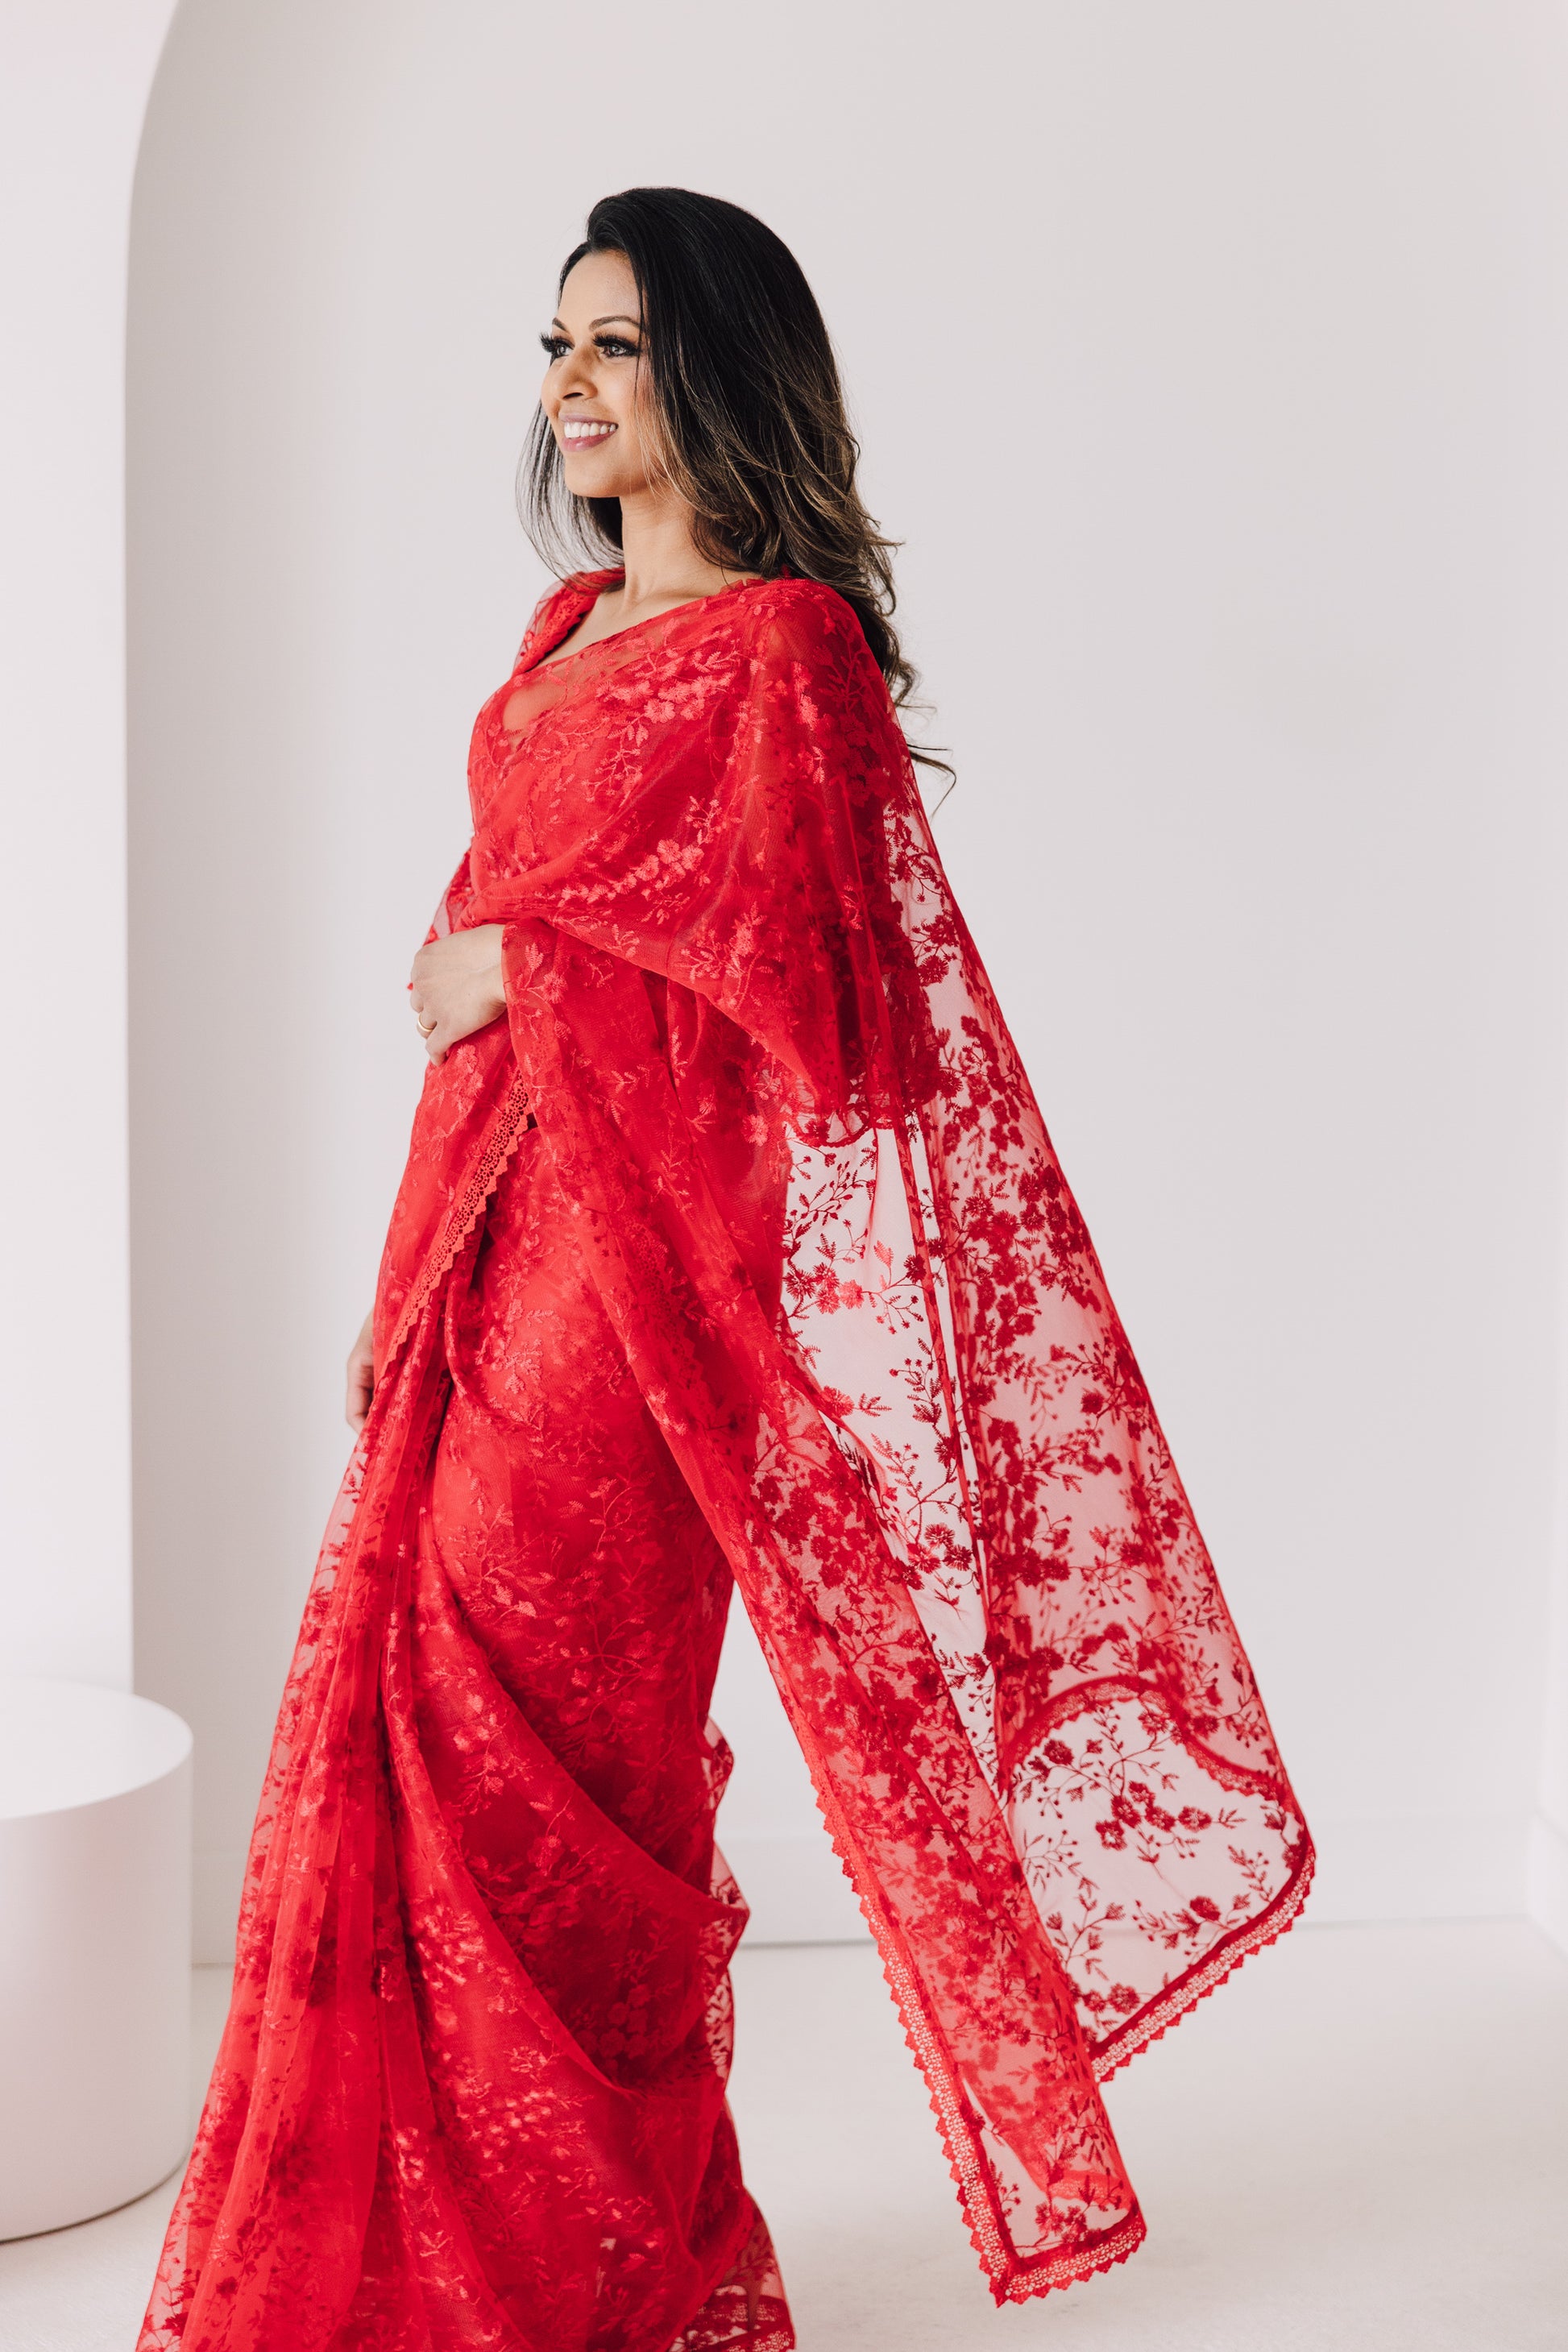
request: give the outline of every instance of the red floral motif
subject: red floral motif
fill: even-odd
[[[744,1914],[710,1838],[728,1753],[702,1717],[731,1572],[768,1655],[929,2084],[974,2243],[997,2300],[1023,2298],[1121,2260],[1143,2232],[1096,2085],[1296,1916],[1311,1854],[1247,1666],[1098,1264],[938,859],[887,696],[847,607],[810,582],[749,583],[542,667],[602,583],[588,578],[548,599],[473,739],[474,840],[437,926],[502,922],[509,1013],[428,1076],[377,1295],[377,1393],[309,1603],[252,1849],[235,2007],[143,2339],[144,2351],[494,2346],[514,2352],[779,2352],[794,2341],[763,2231],[742,2186],[722,2097],[730,2022],[725,1966]]]

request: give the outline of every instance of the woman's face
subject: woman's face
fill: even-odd
[[[540,396],[562,451],[566,489],[580,497],[625,499],[648,488],[653,439],[647,371],[638,364],[643,341],[637,287],[628,261],[619,253],[589,254],[572,269],[562,290],[558,312],[542,341],[550,360]]]

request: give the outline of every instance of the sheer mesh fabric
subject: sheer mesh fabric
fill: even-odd
[[[731,1575],[762,1641],[926,2078],[976,2252],[999,2302],[1069,2283],[1131,2252],[1143,2231],[1097,2086],[1300,1908],[1311,1853],[1245,1658],[1090,1245],[934,850],[888,697],[848,608],[815,583],[747,583],[542,667],[605,582],[600,574],[548,598],[473,737],[473,842],[437,926],[503,923],[508,1013],[428,1076],[377,1293],[377,1393],[308,1608],[256,1832],[233,2012],[142,2345],[484,2347],[772,2352],[795,2341],[765,2233],[742,2186],[726,2110],[727,1961],[745,1914],[711,1838],[727,1753],[705,1716]]]

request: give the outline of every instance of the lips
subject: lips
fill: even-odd
[[[618,428],[613,422],[587,419],[562,420],[559,429],[563,450],[569,453],[587,449],[598,446],[614,435]]]

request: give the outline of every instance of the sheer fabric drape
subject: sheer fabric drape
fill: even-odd
[[[549,598],[476,728],[470,770],[475,836],[441,923],[503,923],[508,1018],[456,1050],[427,1082],[378,1292],[376,1402],[307,1616],[257,1832],[235,2016],[144,2343],[234,2345],[232,2278],[299,2282],[312,2246],[331,2245],[345,2276],[406,2116],[433,2177],[448,2131],[418,2083],[436,1998],[422,1977],[374,2063],[377,1951],[417,1905],[398,1823],[453,1816],[437,1776],[412,1801],[420,1710],[400,1750],[398,1654],[428,1535],[429,1478],[472,1363],[514,1381],[519,1449],[537,1460],[537,1383],[520,1337],[590,1322],[668,1499],[670,1544],[712,1548],[708,1591],[733,1573],[774,1674],[927,2081],[977,2253],[997,2300],[1023,2298],[1121,2260],[1143,2233],[1097,2084],[1296,1916],[1311,1853],[1247,1663],[1101,1274],[939,861],[886,692],[847,606],[810,582],[749,583],[541,667],[605,582],[587,576]],[[682,2292],[690,2347],[794,2340],[736,2172],[724,2208],[745,2292],[670,2242],[651,2335],[607,2305],[570,2342],[662,2352]],[[551,2345],[465,2208],[465,2182],[424,2237],[404,2186],[391,2237],[445,2315],[411,2342]],[[471,1305],[480,1254],[522,1250],[491,1230],[522,1153],[550,1202],[541,1230],[580,1292],[507,1330]],[[710,2035],[740,1911],[699,1826],[680,1882],[710,1907],[687,1937]],[[493,1998],[547,2010],[548,1941],[500,1937]],[[722,2140],[722,2063],[710,2052],[699,2141]],[[450,2311],[493,2309],[495,2334],[462,2333]],[[503,1481],[497,1459],[469,1481],[478,1511]],[[566,2032],[575,2063],[602,2026],[584,2015]],[[416,1976],[442,1934],[421,1915]]]

